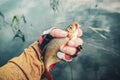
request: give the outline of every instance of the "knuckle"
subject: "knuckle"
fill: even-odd
[[[76,47],[83,44],[83,40],[79,38],[77,39],[76,39],[75,43],[75,47]]]
[[[76,49],[74,48],[67,48],[66,51],[66,53],[70,55],[74,55],[76,51]]]

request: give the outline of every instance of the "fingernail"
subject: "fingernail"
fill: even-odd
[[[68,33],[64,31],[59,32],[63,35],[66,35]]]

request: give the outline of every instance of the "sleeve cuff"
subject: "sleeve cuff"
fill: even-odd
[[[36,41],[34,43],[29,46],[32,47],[35,52],[38,59],[41,60],[42,56],[42,52],[39,47],[39,43],[40,42]]]

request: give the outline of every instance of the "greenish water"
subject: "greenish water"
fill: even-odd
[[[64,28],[68,25],[74,21],[76,21],[80,23],[84,34],[83,34],[82,38],[84,41],[83,50],[81,54],[71,62],[71,66],[67,63],[63,62],[59,63],[51,73],[53,74],[54,80],[73,80],[86,80],[119,80],[120,78],[120,48],[119,50],[120,42],[120,33],[119,29],[120,25],[120,1],[118,0],[64,0],[13,0],[0,0],[0,67],[4,64],[10,59],[15,56],[18,56],[24,49],[25,48],[39,38],[39,36],[43,31],[52,27]],[[15,35],[19,32],[20,37],[15,37]],[[23,40],[23,36],[24,34],[24,38]],[[72,67],[72,72],[71,70]]]

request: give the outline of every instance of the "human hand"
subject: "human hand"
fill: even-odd
[[[46,72],[45,71],[46,76],[48,79],[52,79],[52,76],[51,76],[49,71],[53,69],[56,63],[62,61],[60,60],[71,61],[73,57],[73,56],[78,55],[81,50],[81,47],[80,47],[83,43],[82,39],[78,37],[82,36],[82,31],[79,26],[81,25],[77,24],[77,25],[73,23],[73,24],[71,25],[75,27],[70,27],[70,25],[68,29],[67,27],[67,31],[59,29],[53,28],[44,32],[43,31],[42,37],[40,37],[39,41],[41,49],[40,47],[41,50],[42,48],[43,54],[45,49],[46,51],[46,56],[44,57],[44,61]],[[68,42],[63,43],[63,45],[62,45],[60,40],[60,43],[61,45],[60,46],[62,47],[54,46],[56,45],[59,45],[59,40],[58,39],[60,38],[64,38],[61,40],[63,40],[67,39],[64,37],[68,37],[67,40]],[[58,41],[57,43],[56,39],[55,39],[51,40],[51,38],[52,39],[53,38],[57,38]],[[74,33],[72,32],[69,31],[74,31]],[[70,33],[73,33],[71,36]],[[49,44],[50,39],[51,42]],[[55,43],[55,45],[54,45],[54,41]],[[57,50],[60,49],[60,51]],[[55,52],[58,51],[57,53]],[[69,29],[71,30],[68,30]],[[51,47],[48,47],[49,46]],[[55,47],[57,48],[54,48]]]
[[[81,49],[78,50],[78,47],[81,47],[82,43],[83,45],[83,40],[80,38],[78,37],[82,36],[82,31],[80,28],[79,28],[78,32],[79,30],[77,37],[72,39],[68,41],[67,45],[63,46],[61,46],[60,50],[64,53],[66,54],[65,57],[68,61],[72,59],[72,56],[80,54]],[[51,29],[50,35],[54,37],[60,38],[64,37],[67,37],[68,33],[66,31],[59,29],[53,29],[52,31]]]
[[[81,46],[83,43],[82,39],[78,37],[82,36],[82,29],[81,31],[80,26],[81,25],[77,24],[78,30],[77,29],[78,32],[76,36],[75,34],[75,37],[70,39],[67,43],[67,44],[60,47],[60,51],[62,52],[58,52],[57,55],[60,59],[62,59],[66,61],[71,61],[73,57],[78,56],[76,55],[80,54],[81,48]],[[42,48],[43,50],[46,45],[47,44],[48,44],[50,40],[54,37],[59,38],[63,38],[68,36],[68,32],[67,31],[55,28],[52,28],[43,32],[42,37],[40,37],[39,42],[41,46],[41,50]]]

